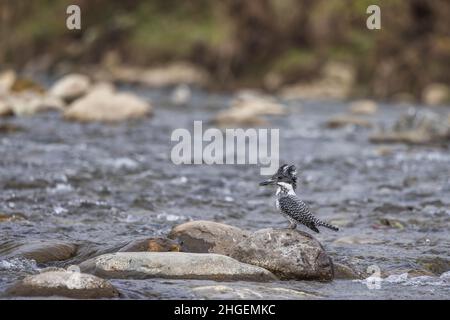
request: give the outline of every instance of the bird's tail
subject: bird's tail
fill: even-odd
[[[319,226],[323,226],[330,229],[334,231],[339,231],[339,228],[335,226],[322,221],[319,221],[318,224]]]

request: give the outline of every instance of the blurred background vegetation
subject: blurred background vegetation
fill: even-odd
[[[107,65],[113,63],[148,67],[178,61],[185,61],[204,68],[212,76],[214,87],[229,88],[252,86],[273,90],[285,85],[311,81],[321,76],[323,68],[330,62],[339,62],[351,68],[355,75],[352,95],[389,99],[404,95],[421,101],[423,92],[428,85],[437,83],[448,87],[450,80],[450,1],[446,0],[254,0],[250,1],[228,0],[126,0],[42,0],[36,1],[14,0],[0,0],[1,41],[0,52],[0,65],[21,70],[34,64],[47,72],[53,72],[61,65],[76,68],[81,65]],[[82,30],[72,32],[66,28],[66,9],[69,4],[79,4],[82,14]],[[366,29],[367,8],[371,3],[381,6],[381,30]]]

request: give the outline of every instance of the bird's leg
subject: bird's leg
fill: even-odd
[[[297,224],[291,221],[290,222],[290,223],[288,227],[288,229],[293,229],[291,230],[296,229],[297,225]]]

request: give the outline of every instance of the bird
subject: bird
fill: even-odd
[[[318,227],[322,226],[338,232],[339,228],[316,218],[311,212],[307,204],[304,202],[296,195],[295,190],[297,186],[297,171],[294,165],[283,164],[273,176],[259,184],[261,186],[277,185],[276,196],[276,207],[280,212],[290,223],[288,227],[290,229],[296,229],[297,224],[302,224],[317,233],[319,233]]]

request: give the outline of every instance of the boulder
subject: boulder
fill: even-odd
[[[349,109],[352,114],[367,115],[372,115],[376,113],[378,108],[377,104],[375,101],[371,100],[359,100],[352,102],[349,107]]]
[[[276,278],[271,272],[259,267],[239,262],[227,256],[216,254],[207,254],[172,252],[118,252],[118,253],[102,255],[86,261],[80,264],[80,269],[84,272],[90,273],[104,278],[127,279],[165,278],[170,279],[192,279],[226,281],[263,281],[276,280]]]
[[[327,255],[322,246],[319,242],[307,234],[296,230],[284,229],[262,229],[251,234],[235,246],[231,255],[236,260],[258,266],[269,270],[282,279],[311,280],[318,280],[327,281],[333,279],[333,264],[331,258]]]
[[[13,115],[13,112],[9,104],[7,104],[4,100],[0,100],[0,117],[6,116],[10,116]],[[2,98],[1,96],[0,99]]]
[[[133,94],[129,93],[117,93],[107,86],[102,86],[93,90],[85,96],[75,101],[65,110],[64,115],[66,119],[84,122],[88,122],[92,121],[97,122],[115,122],[130,119],[142,118],[152,113],[152,107],[148,102]]]
[[[50,92],[52,95],[68,102],[70,102],[84,95],[88,92],[91,82],[87,76],[79,74],[70,74],[65,76],[59,80],[51,87]]]
[[[227,255],[231,255],[233,247],[247,237],[249,233],[236,227],[211,221],[192,221],[179,225],[172,229],[172,230],[168,236],[171,239],[175,239],[180,243],[181,251],[185,252],[202,253],[215,253]]]
[[[119,252],[146,252],[144,251],[153,252],[176,252],[180,251],[180,245],[175,241],[170,239],[164,238],[147,238],[143,239],[139,239],[131,242],[120,249]]]
[[[20,296],[25,297],[36,296],[40,297],[49,296],[59,296],[78,299],[107,298],[111,298],[118,297],[118,291],[107,281],[93,275],[67,271],[50,271],[42,273],[28,276],[11,287],[7,290],[7,294],[14,296]]]
[[[191,64],[187,63],[178,62],[161,67],[157,67],[145,70],[139,76],[139,83],[140,83],[149,87],[160,87],[175,86],[181,84],[195,85],[202,86],[208,83],[209,77],[207,72]]]
[[[244,91],[237,96],[231,103],[230,108],[220,112],[214,117],[214,122],[220,126],[226,127],[233,126],[255,126],[267,124],[267,122],[263,116],[268,115],[281,115],[285,114],[285,110],[284,106],[276,102],[272,97]]]
[[[12,94],[5,99],[12,113],[18,116],[28,115],[32,115],[38,112],[52,110],[56,110],[58,111],[63,109],[65,104],[62,100],[56,97],[46,94],[41,94],[34,92],[29,91],[25,91],[20,93]]]
[[[425,104],[432,106],[441,105],[450,103],[450,90],[448,86],[444,84],[438,83],[432,83],[424,88],[422,95],[422,99]]]
[[[74,244],[62,241],[48,240],[34,240],[22,243],[12,242],[5,242],[0,244],[0,257],[4,259],[20,257],[34,260],[38,263],[43,263],[66,260],[74,256],[77,250],[77,246]]]

